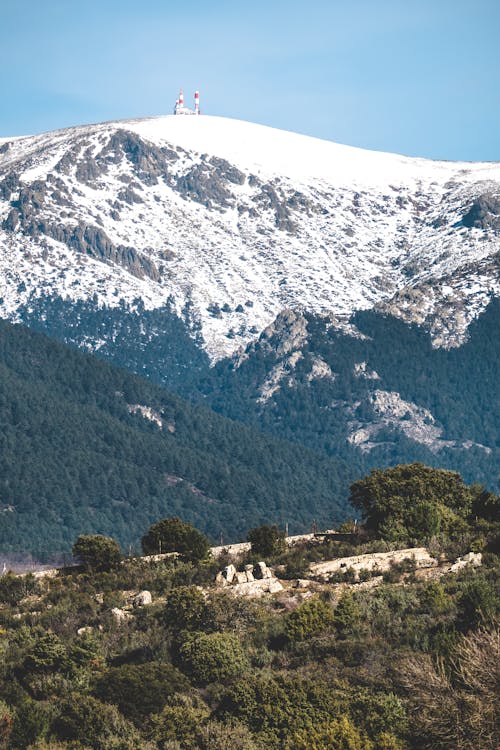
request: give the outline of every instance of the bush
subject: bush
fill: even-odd
[[[176,517],[172,517],[161,520],[152,525],[141,541],[142,547],[145,554],[154,554],[172,552],[178,552],[186,561],[198,562],[207,556],[210,546],[208,538],[201,532],[188,523]]]
[[[134,665],[128,664],[108,669],[98,681],[95,691],[97,697],[107,703],[115,704],[126,717],[137,723],[142,721],[145,716],[161,711],[170,696],[179,691],[187,689],[189,685],[185,677],[174,667],[170,663],[150,662],[143,664]]]
[[[201,699],[192,697],[188,695],[181,694],[175,696],[169,700],[161,712],[152,716],[149,720],[147,734],[150,739],[156,743],[155,747],[166,748],[178,748],[182,750],[200,747],[196,741],[203,724],[209,718],[209,711],[206,705]]]
[[[284,746],[286,750],[374,750],[374,746],[368,738],[362,735],[347,717],[343,716],[338,719],[295,732],[287,740]]]
[[[32,700],[24,700],[17,708],[10,738],[10,747],[16,750],[23,750],[40,738],[45,738],[49,724],[49,718],[47,710],[44,705]]]
[[[18,576],[10,572],[8,572],[0,578],[0,602],[14,606],[18,604],[24,597],[35,589],[36,585],[36,580],[32,574],[24,576]]]
[[[201,630],[205,619],[206,607],[205,599],[202,592],[196,586],[180,586],[173,589],[168,593],[165,606],[160,616],[165,626],[174,632],[178,632],[182,630]]]
[[[221,682],[245,672],[249,667],[249,662],[239,639],[231,633],[194,633],[188,635],[178,650],[185,670],[197,683],[205,684],[216,681]]]
[[[80,560],[86,569],[99,572],[108,571],[119,564],[122,558],[122,555],[118,544],[114,539],[100,535],[80,535],[72,548],[74,557]]]
[[[330,627],[333,621],[333,613],[331,609],[325,601],[318,597],[314,597],[306,601],[289,614],[286,623],[286,632],[288,639],[292,642],[302,641],[323,631]]]
[[[343,594],[334,611],[334,624],[340,636],[344,637],[352,633],[355,628],[359,623],[361,619],[361,610],[352,593],[348,592]]]
[[[58,739],[76,743],[83,742],[94,750],[141,750],[143,744],[132,724],[123,717],[115,706],[105,704],[90,695],[75,694],[62,701],[58,705],[58,714],[52,724],[51,729]]]
[[[197,737],[199,744],[200,750],[257,750],[257,747],[250,731],[243,724],[235,723],[223,723],[216,721],[209,721],[205,726],[201,727]]]

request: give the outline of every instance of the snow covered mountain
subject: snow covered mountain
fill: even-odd
[[[357,149],[245,122],[209,116],[187,118],[168,116],[77,127],[36,136],[0,140],[0,316],[15,320],[47,298],[86,301],[112,308],[159,310],[167,305],[184,321],[212,362],[233,354],[253,340],[287,307],[330,317],[330,325],[345,326],[351,312],[374,308],[426,327],[437,347],[454,347],[466,340],[469,323],[486,307],[492,296],[499,296],[500,164],[435,162]],[[91,350],[104,345],[97,332],[84,343]]]

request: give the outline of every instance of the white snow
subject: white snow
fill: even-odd
[[[54,293],[73,299],[84,299],[96,294],[102,305],[114,306],[141,296],[147,309],[159,307],[171,296],[179,315],[188,302],[195,322],[200,322],[205,348],[213,360],[231,354],[257,336],[284,308],[304,308],[315,313],[338,315],[344,328],[350,311],[384,304],[394,314],[429,326],[438,345],[460,344],[471,320],[485,308],[491,295],[500,295],[500,281],[493,262],[499,239],[491,232],[461,227],[458,222],[477,195],[499,190],[500,165],[496,163],[464,163],[438,162],[358,149],[246,122],[211,116],[189,117],[167,116],[71,128],[35,136],[11,139],[12,145],[0,157],[0,179],[13,170],[25,184],[53,173],[70,192],[71,207],[60,207],[49,195],[41,213],[47,221],[73,226],[78,222],[100,227],[116,245],[131,246],[160,269],[160,281],[134,276],[125,268],[81,255],[44,236],[36,239],[0,230],[0,314],[12,318],[30,296]],[[54,172],[57,162],[67,154],[75,164],[87,149],[97,155],[117,130],[128,130],[157,145],[175,148],[180,158],[169,167],[171,178],[179,178],[201,162],[203,154],[224,158],[244,173],[245,184],[224,183],[230,196],[229,207],[206,206],[185,197],[160,178],[156,184],[141,183],[127,159],[114,164],[90,186],[78,180],[73,166],[68,173]],[[273,206],[263,203],[262,184],[271,187],[296,229],[279,228]],[[129,180],[142,202],[129,205],[117,197]],[[12,207],[0,200],[0,226]],[[226,309],[218,317],[209,310],[215,305]],[[260,185],[251,181],[251,175],[259,177]],[[118,204],[119,218],[112,218]]]

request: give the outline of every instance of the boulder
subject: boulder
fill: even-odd
[[[245,565],[245,570],[246,578],[247,582],[251,582],[255,580],[254,578],[253,571],[253,565],[249,564],[250,565]]]
[[[152,596],[149,590],[144,590],[140,592],[133,598],[132,603],[134,608],[137,608],[149,605],[152,603]]]
[[[224,568],[223,575],[226,580],[229,584],[231,584],[236,575],[236,570],[235,565],[231,564]]]
[[[93,627],[89,626],[85,626],[78,629],[77,630],[77,635],[80,636],[93,632]]]
[[[454,572],[459,570],[469,565],[476,567],[481,566],[482,562],[482,555],[483,554],[479,553],[470,552],[463,556],[464,557],[460,557],[450,566],[450,571]]]
[[[222,571],[221,571],[216,574],[215,581],[215,585],[218,587],[224,587],[229,585],[229,584]]]
[[[270,578],[272,577],[272,571],[269,569],[264,561],[259,561],[256,565],[253,572],[254,578],[260,580]]]
[[[113,618],[117,624],[121,625],[128,621],[132,615],[129,613],[117,607],[111,609],[111,611]]]

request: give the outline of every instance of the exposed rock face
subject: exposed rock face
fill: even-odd
[[[136,404],[134,405],[129,405],[128,408],[131,413],[135,413],[139,414],[144,418],[154,423],[162,430],[166,425],[160,414],[151,407],[143,405]],[[171,429],[172,425],[167,425],[167,429],[171,432],[175,432],[175,428]]]
[[[349,423],[350,432],[348,440],[351,444],[360,447],[363,452],[368,452],[379,444],[378,435],[388,428],[402,432],[407,438],[424,445],[434,452],[450,447],[455,448],[469,448],[473,445],[489,452],[489,447],[467,441],[463,442],[442,439],[443,430],[429,410],[402,399],[398,392],[389,392],[377,389],[370,396],[369,404],[373,413],[371,419],[364,422],[354,420]]]
[[[12,194],[19,190],[20,186],[19,180],[17,174],[13,172],[9,172],[3,180],[0,181],[0,198],[6,201],[10,201]]]
[[[78,628],[77,631],[77,636],[81,636],[92,633],[94,629],[93,627],[89,626],[83,626],[85,627]]]
[[[472,205],[465,215],[463,216],[462,223],[465,227],[486,230],[500,231],[500,194],[486,194],[479,197]]]

